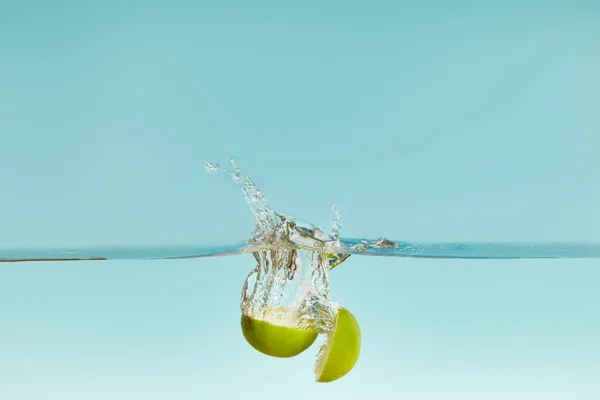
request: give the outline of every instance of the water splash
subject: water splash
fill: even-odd
[[[253,253],[257,265],[249,274],[243,286],[240,302],[240,309],[246,315],[261,319],[271,318],[274,311],[281,319],[290,314],[299,317],[295,322],[296,326],[313,329],[322,332],[328,331],[332,327],[336,305],[328,299],[329,292],[328,267],[327,261],[316,253],[304,250],[281,248],[268,251],[262,251]]]
[[[0,248],[0,263],[82,261],[123,260],[164,260],[224,256],[283,248],[312,250],[326,253],[330,269],[340,264],[351,254],[367,256],[376,256],[410,258],[463,259],[600,259],[600,243],[504,243],[500,242],[418,243],[407,241],[393,241],[386,238],[370,239],[340,237],[342,212],[334,205],[333,212],[335,217],[332,223],[332,233],[328,235],[308,222],[295,218],[286,217],[274,211],[265,198],[263,194],[249,177],[244,175],[232,158],[226,168],[217,163],[205,163],[206,172],[221,174],[239,186],[255,217],[255,228],[249,240],[222,246],[123,246],[66,248]]]
[[[228,179],[238,184],[255,218],[255,229],[251,236],[251,245],[256,264],[245,280],[239,306],[244,314],[257,318],[265,319],[267,311],[281,314],[281,320],[286,319],[284,314],[298,316],[297,325],[325,332],[332,328],[335,313],[338,305],[329,300],[329,286],[328,271],[349,257],[335,251],[341,247],[339,239],[341,212],[335,205],[333,208],[334,218],[330,235],[311,224],[298,218],[288,217],[274,211],[254,182],[247,176],[242,173],[235,160],[230,159],[230,169],[222,167],[219,163],[206,162],[205,169],[210,172],[223,174]]]
[[[229,160],[230,168],[223,167],[218,163],[205,162],[205,168],[207,172],[214,173],[219,173],[225,176],[225,178],[237,184],[240,188],[247,203],[250,207],[255,219],[255,228],[251,240],[261,243],[270,239],[272,235],[278,235],[281,227],[277,215],[266,200],[263,194],[249,177],[243,174],[233,158]]]
[[[340,232],[342,228],[340,224],[341,219],[343,214],[343,210],[340,209],[335,205],[332,206],[332,211],[334,214],[334,218],[332,222],[332,237],[339,245]]]

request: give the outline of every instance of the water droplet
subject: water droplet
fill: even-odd
[[[212,173],[217,172],[219,171],[220,165],[217,163],[205,162],[205,170]]]

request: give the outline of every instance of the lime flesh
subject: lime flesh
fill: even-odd
[[[264,354],[275,357],[286,358],[293,357],[301,353],[310,347],[314,342],[319,334],[315,331],[299,328],[294,321],[293,315],[283,321],[275,318],[270,318],[268,314],[264,319],[255,318],[242,314],[241,323],[243,336],[252,347]]]
[[[347,310],[340,307],[337,314],[333,330],[329,333],[324,345],[321,349],[315,370],[316,382],[332,382],[346,375],[355,365],[359,357],[361,342],[361,334],[359,326],[354,316]]]

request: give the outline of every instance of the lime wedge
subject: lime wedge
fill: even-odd
[[[315,331],[305,329],[298,327],[297,319],[295,315],[291,313],[282,317],[268,310],[261,319],[252,317],[242,314],[241,320],[242,332],[246,340],[255,349],[264,354],[275,357],[286,358],[293,357],[301,353],[310,347],[314,342],[319,334]]]
[[[361,335],[359,326],[354,316],[347,310],[340,307],[337,314],[333,330],[329,332],[325,342],[319,353],[315,369],[316,382],[331,382],[345,376],[355,365],[359,357],[361,341]]]
[[[341,254],[329,253],[326,255],[329,265],[329,270],[330,270],[336,267],[348,258],[350,257],[350,254]]]

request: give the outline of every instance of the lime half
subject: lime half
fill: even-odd
[[[359,326],[354,316],[347,310],[340,307],[336,317],[333,330],[329,332],[325,342],[320,351],[315,368],[316,382],[331,382],[340,378],[347,374],[355,365],[359,357],[361,342],[361,335]]]
[[[252,317],[242,314],[241,321],[242,331],[245,338],[252,347],[264,354],[275,357],[286,358],[293,357],[301,353],[310,347],[314,342],[319,334],[315,331],[304,329],[298,326],[298,317],[293,313],[279,315],[271,310],[267,310],[263,315],[261,319]]]

